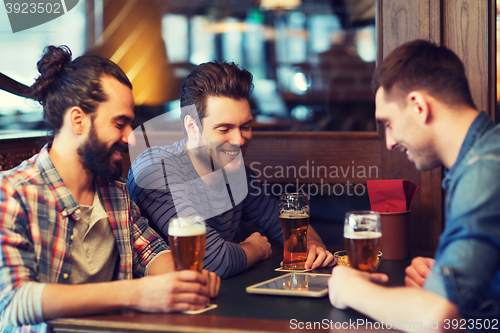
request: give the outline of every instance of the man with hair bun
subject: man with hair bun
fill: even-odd
[[[445,224],[434,259],[417,257],[406,270],[405,287],[386,288],[377,284],[387,282],[387,276],[379,273],[370,274],[342,266],[334,268],[329,283],[329,294],[332,305],[338,308],[350,307],[395,328],[407,331],[426,331],[439,332],[466,329],[481,331],[497,327],[500,316],[500,199],[500,126],[496,126],[487,114],[476,109],[472,98],[462,62],[450,49],[422,40],[416,40],[399,46],[388,55],[374,72],[372,83],[376,105],[375,117],[385,130],[387,149],[399,149],[422,172],[442,165],[447,169],[441,186],[447,191],[445,203]]]
[[[0,173],[0,246],[2,263],[0,269],[0,332],[44,332],[47,327],[44,321],[60,317],[76,316],[122,309],[131,309],[147,312],[166,312],[201,309],[218,293],[220,279],[206,270],[201,274],[192,270],[175,272],[172,257],[164,240],[148,226],[148,221],[142,217],[137,206],[130,201],[122,171],[122,155],[134,139],[130,124],[134,117],[134,103],[131,83],[121,69],[111,61],[98,56],[82,56],[71,61],[71,51],[66,47],[48,46],[37,65],[40,75],[29,91],[30,96],[43,105],[44,120],[52,131],[53,139],[37,154],[13,169]]]

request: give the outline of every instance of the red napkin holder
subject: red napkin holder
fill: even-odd
[[[382,232],[382,236],[380,240],[380,251],[382,251],[384,260],[396,260],[405,259],[410,257],[410,242],[409,237],[410,211],[404,212],[380,212]]]
[[[409,236],[410,214],[410,205],[418,189],[418,187],[410,181],[405,179],[390,179],[388,180],[375,180],[367,182],[367,187],[372,210],[380,212],[382,229],[382,237],[380,241],[380,250],[382,251],[384,260],[396,260],[405,259],[410,257],[410,241]]]

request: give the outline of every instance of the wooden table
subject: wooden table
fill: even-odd
[[[280,296],[256,295],[246,294],[245,287],[282,274],[273,270],[279,266],[281,259],[277,254],[271,259],[261,263],[239,275],[222,281],[220,293],[217,299],[211,300],[219,307],[205,313],[196,315],[178,314],[149,314],[129,311],[121,313],[99,315],[52,320],[48,323],[54,332],[216,332],[296,332],[301,328],[308,332],[317,331],[312,329],[305,330],[307,327],[315,328],[320,331],[370,331],[377,332],[384,331],[375,323],[365,316],[353,310],[339,310],[332,307],[327,297],[317,299],[311,298]],[[388,274],[390,278],[389,285],[395,286],[404,284],[404,268],[409,264],[409,260],[399,260],[397,261],[382,261],[378,271]],[[332,269],[323,269],[314,271],[320,273],[330,273]]]

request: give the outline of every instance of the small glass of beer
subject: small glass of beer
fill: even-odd
[[[370,211],[356,211],[352,212],[347,212],[345,216],[344,231],[344,237],[345,245],[351,267],[364,271],[371,272],[375,272],[378,266],[379,242],[382,235],[380,216],[378,212]]]
[[[310,209],[307,195],[302,193],[289,193],[280,195],[279,205],[280,221],[284,238],[284,252],[283,269],[303,270],[307,257],[307,232],[309,223]]]
[[[203,263],[206,241],[206,226],[204,220],[198,216],[192,217],[172,219],[169,223],[168,230],[169,235],[168,240],[172,253],[174,259],[174,263],[176,271],[185,270],[194,270],[201,273],[203,268]]]

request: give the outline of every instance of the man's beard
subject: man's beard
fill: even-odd
[[[227,178],[232,174],[236,175],[243,169],[244,171],[244,166],[241,154],[242,154],[241,148],[238,147],[240,156],[236,159],[231,161],[223,161],[220,155],[225,154],[218,148],[222,148],[220,143],[211,143],[211,145],[201,145],[195,148],[192,148],[191,151],[194,154],[197,161],[201,163],[208,170],[212,172],[222,171],[224,175],[224,179],[227,184],[228,180]],[[232,150],[236,148],[236,146],[232,146]]]
[[[201,145],[195,148],[191,149],[198,161],[202,163],[206,168],[212,171],[215,171],[220,169],[224,169],[230,162],[224,163],[218,155],[223,153],[218,150],[220,143],[211,143],[209,148],[209,145]]]
[[[77,151],[81,158],[84,168],[88,170],[97,176],[107,180],[118,180],[122,174],[122,161],[116,161],[113,166],[111,162],[111,156],[116,151],[120,151],[124,153],[128,152],[128,145],[123,143],[118,142],[114,144],[108,149],[106,143],[99,141],[93,124],[90,130],[88,139],[79,147]]]
[[[191,149],[194,154],[199,162],[203,164],[207,169],[213,171],[219,169],[220,167],[217,162],[218,161],[213,161],[212,156],[209,149],[208,145],[201,145],[197,147],[192,149]]]

